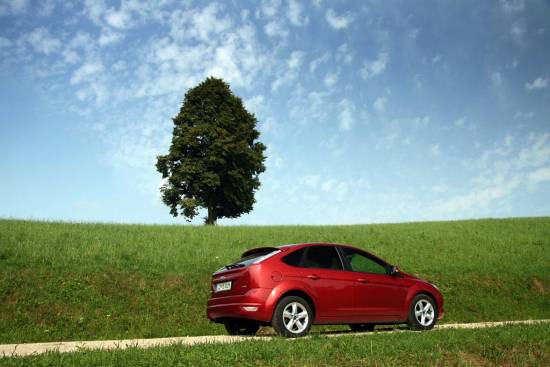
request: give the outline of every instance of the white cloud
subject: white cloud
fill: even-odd
[[[514,58],[511,62],[506,64],[505,67],[508,69],[516,69],[519,63],[518,62],[517,58]]]
[[[124,39],[124,34],[115,32],[103,32],[100,36],[98,40],[99,45],[104,46],[117,43]]]
[[[116,72],[119,72],[127,69],[127,65],[126,61],[122,60],[118,60],[118,61],[111,65],[111,69]]]
[[[304,52],[300,51],[293,51],[290,55],[286,63],[287,68],[279,73],[272,82],[271,87],[272,91],[277,91],[281,87],[290,83],[298,77],[298,71],[302,65],[304,56]]]
[[[264,15],[269,18],[270,18],[274,17],[277,13],[281,2],[280,0],[271,0],[269,1],[264,1],[261,6],[261,10]]]
[[[219,35],[229,30],[232,25],[231,21],[220,5],[213,3],[201,9],[183,10],[178,10],[173,13],[171,19],[171,28],[170,32],[173,37],[178,40],[195,39],[202,41],[211,41],[214,36]]]
[[[244,103],[248,111],[253,113],[257,116],[259,111],[264,105],[265,99],[263,95],[259,94],[260,95],[256,95],[249,99],[246,99]]]
[[[467,117],[463,116],[461,117],[454,122],[454,125],[458,127],[464,127],[466,122],[466,118]]]
[[[59,50],[61,46],[61,42],[56,38],[50,35],[49,30],[43,27],[37,28],[30,33],[23,36],[23,40],[31,45],[35,52],[42,53],[48,55]]]
[[[522,119],[531,119],[534,117],[534,113],[533,111],[525,112],[518,111],[514,114],[514,118],[515,120]]]
[[[321,189],[326,192],[330,192],[336,187],[337,183],[335,179],[333,178],[331,178],[324,181],[321,186]]]
[[[298,69],[302,65],[304,56],[304,52],[300,51],[293,51],[290,56],[287,62],[288,67],[291,69]]]
[[[337,82],[339,78],[339,73],[337,72],[329,72],[331,71],[327,72],[323,80],[326,87],[329,88],[333,87]]]
[[[513,137],[507,136],[493,148],[482,152],[476,160],[466,165],[467,168],[473,170],[477,175],[472,178],[469,183],[462,184],[456,191],[464,192],[433,202],[428,211],[435,216],[449,215],[454,216],[472,215],[469,213],[479,213],[479,208],[487,208],[494,202],[501,202],[523,186],[535,185],[550,180],[550,133],[543,134],[532,134],[526,142],[515,142]]]
[[[440,54],[436,55],[432,58],[431,62],[433,63],[431,64],[436,64],[440,62],[442,58]]]
[[[289,34],[288,30],[282,22],[278,20],[273,20],[269,22],[264,26],[264,32],[270,37],[279,37],[286,38]]]
[[[310,62],[309,66],[309,70],[311,73],[315,72],[318,67],[322,64],[327,62],[330,57],[330,54],[327,52],[326,51],[323,55],[318,58],[317,58]]]
[[[288,18],[291,24],[295,26],[303,26],[307,25],[309,21],[308,17],[302,14],[303,9],[301,3],[296,0],[288,0]]]
[[[538,184],[539,183],[550,181],[550,167],[544,167],[531,172],[528,176],[528,180],[532,183]]]
[[[85,12],[88,16],[95,24],[100,25],[101,23],[101,19],[106,9],[105,10],[105,5],[104,1],[100,0],[85,0]]]
[[[182,89],[189,88],[198,83],[207,76],[213,76],[223,78],[234,87],[241,87],[250,88],[256,79],[259,71],[266,72],[269,52],[258,43],[254,28],[248,25],[230,29],[231,20],[219,12],[216,7],[211,6],[207,9],[195,9],[179,15],[183,16],[172,23],[172,29],[175,39],[169,37],[151,40],[144,51],[145,58],[136,71],[137,80],[135,80],[136,87],[131,93],[135,96],[150,96],[176,92],[181,93]],[[220,22],[215,28],[209,30],[197,28],[188,33],[185,27],[192,27],[200,18],[204,22],[215,22],[219,18]],[[176,29],[178,24],[184,24],[184,29]],[[198,38],[202,42],[194,42]],[[192,17],[197,14],[197,18]]]
[[[407,33],[407,37],[412,40],[414,40],[418,37],[420,33],[420,29],[416,28],[413,29],[412,29]]]
[[[539,135],[532,134],[529,139],[530,143],[528,147],[521,150],[516,159],[512,162],[514,166],[521,169],[522,168],[537,167],[550,162],[550,133],[547,133]]]
[[[437,193],[443,193],[448,192],[452,189],[447,185],[443,184],[438,184],[440,185],[435,185],[431,187],[431,191]]]
[[[368,61],[364,62],[363,67],[360,71],[362,78],[366,80],[382,73],[386,70],[387,65],[389,61],[389,54],[385,52],[380,52],[376,59],[372,61]]]
[[[298,181],[302,184],[312,189],[316,189],[318,186],[320,182],[321,177],[318,175],[307,175],[300,177]]]
[[[2,16],[10,14],[18,14],[22,13],[26,11],[28,5],[28,1],[26,0],[3,0],[1,1],[0,2],[0,16]]]
[[[290,112],[290,116],[304,124],[306,124],[311,121],[317,121],[324,120],[328,117],[329,111],[327,107],[331,105],[329,98],[330,93],[327,91],[320,92],[316,91],[312,91],[307,94],[305,99],[301,98],[293,99],[292,107]]]
[[[274,93],[275,92],[280,88],[285,85],[288,84],[298,76],[294,73],[290,72],[287,72],[280,75],[279,75],[272,81],[271,85],[271,89]]]
[[[435,157],[438,157],[440,154],[440,144],[438,143],[431,145],[430,150],[431,154]]]
[[[510,30],[510,35],[511,33],[512,37],[518,41],[520,41],[522,36],[525,32],[525,30],[523,26],[521,24],[517,23],[513,25]]]
[[[39,3],[38,12],[38,16],[48,17],[52,15],[56,5],[54,1],[52,0],[44,0]]]
[[[415,117],[412,121],[412,125],[415,129],[419,129],[424,128],[428,126],[431,120],[431,117],[426,115],[427,116],[419,117]]]
[[[381,113],[385,112],[386,107],[387,99],[386,97],[377,97],[373,104],[374,109],[378,112]]]
[[[338,30],[346,28],[355,20],[352,14],[348,13],[339,16],[333,9],[328,9],[325,14],[325,18],[332,29]]]
[[[534,80],[525,84],[525,88],[529,91],[539,89],[544,89],[548,88],[548,78],[545,78],[539,77]]]
[[[523,11],[525,6],[524,1],[525,0],[500,0],[500,4],[501,8],[505,13],[510,14],[516,12]]]
[[[0,37],[0,48],[10,47],[12,44],[12,43],[9,39],[2,37]]]
[[[73,74],[70,81],[71,84],[77,84],[88,80],[104,70],[103,64],[99,61],[89,61],[84,63],[81,67],[76,70]]]
[[[493,72],[490,77],[491,78],[491,82],[495,87],[499,87],[502,85],[503,81],[503,80],[502,76],[500,72]]]
[[[105,14],[105,20],[107,24],[114,28],[120,29],[124,29],[128,27],[131,23],[132,19],[129,13],[121,9],[117,10],[110,8]]]
[[[485,187],[475,187],[469,192],[452,196],[441,200],[438,200],[427,210],[435,215],[440,215],[457,214],[467,212],[473,208],[485,207],[495,200],[502,199],[508,196],[520,185],[519,178],[515,177],[505,181],[500,178],[498,178]]]
[[[348,99],[346,97],[340,101],[339,106],[340,111],[339,114],[339,128],[345,131],[349,130],[353,127],[354,123],[353,112],[354,114],[355,107],[354,103]]]
[[[221,42],[217,47],[214,54],[213,62],[210,69],[206,70],[206,75],[211,75],[226,78],[229,82],[239,86],[250,86],[259,71],[263,70],[267,58],[262,53],[255,42],[255,36],[254,29],[248,25],[238,29],[234,33],[225,34],[226,39]]]
[[[336,58],[337,61],[342,61],[347,64],[351,63],[353,60],[353,55],[347,43],[344,43],[338,47]]]

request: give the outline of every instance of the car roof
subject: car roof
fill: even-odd
[[[308,242],[306,243],[302,243],[290,244],[278,246],[278,248],[302,247],[316,246],[318,245],[325,246],[342,246],[353,247],[350,245],[336,243],[322,242]]]
[[[355,247],[351,245],[337,243],[321,242],[309,242],[305,243],[300,243],[283,245],[276,247],[278,248],[282,251],[284,252],[288,250],[308,247],[315,246],[338,246],[351,248],[359,250],[370,254],[370,252],[360,248]]]

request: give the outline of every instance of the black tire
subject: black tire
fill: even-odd
[[[272,326],[277,333],[281,336],[292,338],[300,337],[305,335],[310,331],[314,316],[309,303],[301,297],[295,296],[287,296],[280,300],[275,309],[272,319]],[[297,306],[295,314],[294,323],[291,323],[292,318],[284,315],[286,307],[290,307],[288,311],[292,311],[294,303]],[[289,330],[287,324],[289,324],[293,330]],[[305,311],[307,315],[304,314]],[[287,323],[285,324],[285,319]]]
[[[249,335],[251,336],[256,334],[260,327],[259,323],[251,320],[240,320],[231,320],[224,323],[225,328],[229,335]]]
[[[355,332],[359,332],[374,331],[375,327],[375,324],[367,323],[364,323],[360,324],[350,324],[349,326],[351,330]]]
[[[413,299],[411,303],[408,317],[407,322],[410,329],[415,330],[431,330],[435,325],[437,321],[438,315],[438,311],[436,302],[429,296],[425,294],[417,294]],[[432,307],[425,311],[425,306],[429,304]]]

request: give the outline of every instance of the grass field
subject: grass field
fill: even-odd
[[[188,347],[179,345],[142,350],[132,349],[121,351],[84,351],[68,354],[50,353],[41,356],[1,359],[1,363],[6,366],[155,366],[161,365],[180,366],[365,366],[514,366],[550,366],[550,329],[546,324],[533,326],[509,326],[477,330],[445,330],[419,333],[411,332],[397,334],[377,333],[371,335],[330,338],[323,336],[314,336],[308,339],[290,340],[279,338],[269,341],[256,340],[231,344],[217,344]]]
[[[311,241],[325,241],[346,243],[365,248],[393,263],[398,264],[403,270],[436,282],[441,288],[446,300],[445,322],[550,318],[550,218],[519,219],[343,226],[201,227],[94,224],[76,224],[6,220],[0,220],[0,343],[64,340],[77,340],[217,334],[224,332],[223,327],[208,322],[205,315],[205,304],[209,294],[210,273],[237,257],[249,247]]]

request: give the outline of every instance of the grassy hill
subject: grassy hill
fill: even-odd
[[[237,258],[245,249],[258,246],[313,241],[348,243],[371,251],[406,271],[436,282],[446,298],[446,314],[444,322],[541,318],[550,318],[550,218],[516,219],[343,226],[198,227],[97,224],[77,224],[8,220],[0,220],[0,343],[213,334],[224,333],[223,328],[207,321],[205,306],[209,293],[210,274],[219,267]]]

